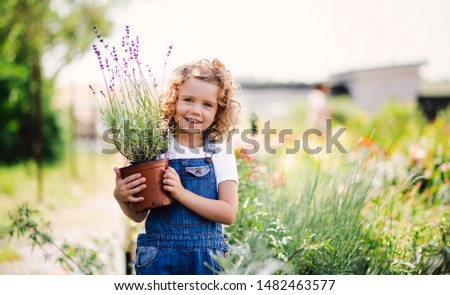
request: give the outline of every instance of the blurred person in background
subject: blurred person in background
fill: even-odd
[[[308,111],[306,121],[307,119],[307,128],[314,128],[320,130],[324,135],[326,128],[326,119],[331,118],[331,113],[328,104],[328,97],[330,93],[330,87],[325,83],[319,83],[307,94]]]

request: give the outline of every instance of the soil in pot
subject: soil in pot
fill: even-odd
[[[144,197],[144,201],[135,203],[130,203],[130,206],[133,211],[138,212],[171,204],[173,200],[168,192],[163,189],[163,180],[164,168],[169,166],[168,159],[160,159],[162,160],[157,160],[146,163],[134,164],[120,169],[122,177],[123,178],[136,173],[139,173],[146,178],[146,189],[132,196],[138,197],[140,196]]]

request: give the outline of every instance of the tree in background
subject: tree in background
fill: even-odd
[[[56,115],[49,109],[55,81],[62,68],[75,59],[80,57],[89,47],[94,36],[92,29],[95,25],[102,28],[102,34],[107,35],[111,28],[112,24],[107,18],[107,12],[112,3],[105,5],[101,1],[79,0],[54,1],[48,0],[1,0],[0,5],[0,57],[0,164],[11,164],[31,160],[36,161],[38,184],[38,199],[42,201],[43,166],[44,162],[55,160],[60,156],[62,141],[61,131],[57,123]],[[43,56],[52,55],[54,72],[48,77],[44,77]]]

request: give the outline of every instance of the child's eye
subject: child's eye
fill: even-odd
[[[187,102],[192,102],[192,99],[190,98],[184,98],[183,100]]]
[[[206,103],[203,105],[207,107],[212,107],[212,104]]]

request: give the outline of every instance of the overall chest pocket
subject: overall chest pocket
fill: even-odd
[[[185,171],[188,173],[193,175],[197,177],[202,177],[206,175],[210,172],[210,170],[209,166],[197,166],[195,167],[185,167]]]
[[[216,194],[211,191],[211,177],[210,168],[207,164],[206,166],[198,166],[184,167],[184,171],[180,171],[179,175],[184,188],[196,194],[206,198],[213,198]],[[169,225],[176,226],[193,226],[204,225],[209,221],[179,203],[175,203],[171,211],[166,217],[166,221]]]

